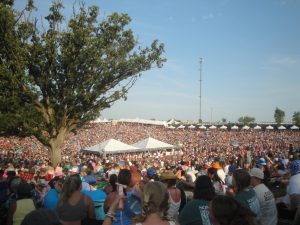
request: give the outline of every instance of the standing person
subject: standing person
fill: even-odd
[[[107,212],[111,205],[114,201],[117,195],[120,194],[119,191],[123,194],[121,195],[125,195],[128,197],[132,195],[132,188],[130,187],[131,179],[131,172],[127,169],[121,169],[118,175],[117,184],[117,189],[115,192],[111,192],[107,197],[104,203],[104,211]],[[115,225],[130,225],[132,222],[131,218],[124,212],[124,201],[126,200],[120,201],[123,205],[122,207],[118,207],[120,208],[115,212],[115,216],[116,220],[112,222]]]
[[[272,192],[269,190],[263,182],[264,176],[264,174],[262,170],[258,168],[252,168],[250,172],[251,180],[251,184],[254,188],[254,190],[258,198],[260,205],[260,211],[261,213],[259,218],[258,219],[259,222],[264,225],[270,225],[277,224],[277,210],[276,206],[275,199]]]
[[[208,207],[209,201],[211,201],[215,196],[215,191],[212,183],[209,177],[205,175],[201,175],[195,180],[194,195],[193,200],[187,203],[180,213],[178,218],[181,225],[210,225],[213,223],[210,221]]]
[[[93,203],[90,197],[82,193],[81,194],[82,183],[79,174],[73,174],[66,178],[61,191],[57,207],[57,210],[56,210],[62,224],[65,225],[81,225],[81,221],[85,219],[95,219],[95,212]]]
[[[55,211],[56,209],[59,197],[59,193],[61,192],[63,184],[63,179],[57,177],[57,178],[53,180],[53,184],[54,188],[51,188],[47,193],[45,196],[44,201],[44,207],[48,209],[54,210]]]
[[[219,195],[220,196],[217,196],[212,200],[210,204],[209,209],[210,218],[212,218],[213,222],[214,225],[257,225],[256,216],[252,211],[242,205],[232,197]]]
[[[238,169],[233,172],[233,183],[234,197],[239,203],[248,208],[259,217],[260,213],[260,207],[258,199],[254,190],[250,186],[250,174],[244,169]]]
[[[209,177],[211,178],[213,185],[215,189],[216,194],[220,195],[224,195],[225,194],[225,190],[223,181],[221,179],[218,175],[217,173],[217,169],[212,167],[210,168],[209,168],[207,172]]]
[[[178,216],[181,203],[181,191],[177,188],[176,187],[176,181],[177,177],[176,176],[172,171],[168,170],[165,170],[161,175],[161,181],[166,184],[169,194],[170,198],[169,199],[169,205],[168,216],[176,220]]]
[[[17,201],[14,203],[12,203],[8,211],[7,221],[6,225],[20,225],[25,216],[32,211],[36,209],[34,202],[31,197],[31,192],[32,190],[31,185],[24,181],[23,181],[18,185],[17,190]]]
[[[168,220],[167,216],[169,204],[168,205],[169,198],[169,194],[164,184],[158,181],[152,181],[154,182],[149,182],[144,186],[142,196],[142,214],[138,217],[134,219],[135,223],[132,224],[136,225],[179,225],[176,222]]]

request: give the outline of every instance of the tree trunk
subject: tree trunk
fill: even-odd
[[[49,142],[51,147],[50,148],[51,160],[53,164],[54,167],[56,167],[58,163],[60,163],[62,158],[61,151],[62,146],[63,148],[64,141],[68,133],[66,128],[61,128],[59,131],[57,136],[53,138],[51,138]]]

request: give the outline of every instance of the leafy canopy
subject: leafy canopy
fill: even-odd
[[[161,67],[165,60],[162,56],[165,47],[155,39],[149,47],[140,47],[131,30],[126,27],[132,19],[126,14],[113,13],[99,22],[99,8],[95,6],[86,7],[83,3],[79,3],[79,11],[74,10],[71,20],[66,21],[61,12],[63,4],[57,1],[52,4],[49,14],[41,24],[36,18],[31,18],[30,12],[35,9],[32,1],[28,1],[26,8],[22,11],[13,10],[14,0],[0,0],[0,97],[0,118],[2,122],[0,128],[1,135],[17,134],[22,135],[34,135],[45,145],[53,148],[50,142],[63,133],[63,139],[71,131],[96,118],[102,110],[109,107],[119,99],[126,99],[126,95],[142,72],[155,67]],[[47,21],[47,29],[42,25]]]

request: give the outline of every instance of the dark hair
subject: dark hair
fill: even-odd
[[[31,198],[32,194],[31,196],[32,186],[25,181],[21,181],[17,188],[17,193],[18,199],[20,199]]]
[[[130,184],[131,180],[131,174],[130,170],[126,169],[121,169],[118,175],[118,183],[125,185],[129,186],[128,185]]]
[[[213,219],[217,220],[220,225],[255,225],[256,223],[256,215],[249,209],[243,206],[238,202],[234,199],[228,196],[220,195],[218,195],[212,200],[210,205],[211,211],[213,215]]]
[[[208,167],[207,173],[210,174],[214,175],[212,179],[214,181],[222,182],[223,183],[221,179],[218,175],[217,173],[217,169],[212,167],[210,167],[209,169]]]
[[[61,225],[61,224],[57,215],[56,212],[49,209],[44,208],[40,208],[40,209],[35,210],[26,215],[21,224],[22,225],[42,225],[40,224],[47,225]]]
[[[115,192],[117,189],[116,183],[118,178],[116,174],[111,174],[109,178],[109,182],[111,185],[113,189],[112,192]]]
[[[215,194],[215,190],[212,183],[210,179],[207,175],[202,175],[198,177],[195,182],[194,195],[194,199],[202,199],[208,201],[212,200],[214,198]]]
[[[250,186],[250,182],[251,178],[250,175],[247,170],[243,169],[238,169],[233,172],[233,176],[236,188],[237,188],[237,192],[239,192],[244,189]]]

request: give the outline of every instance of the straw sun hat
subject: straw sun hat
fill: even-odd
[[[161,180],[170,180],[177,179],[176,175],[170,170],[164,170],[166,171],[162,172],[161,176]]]

